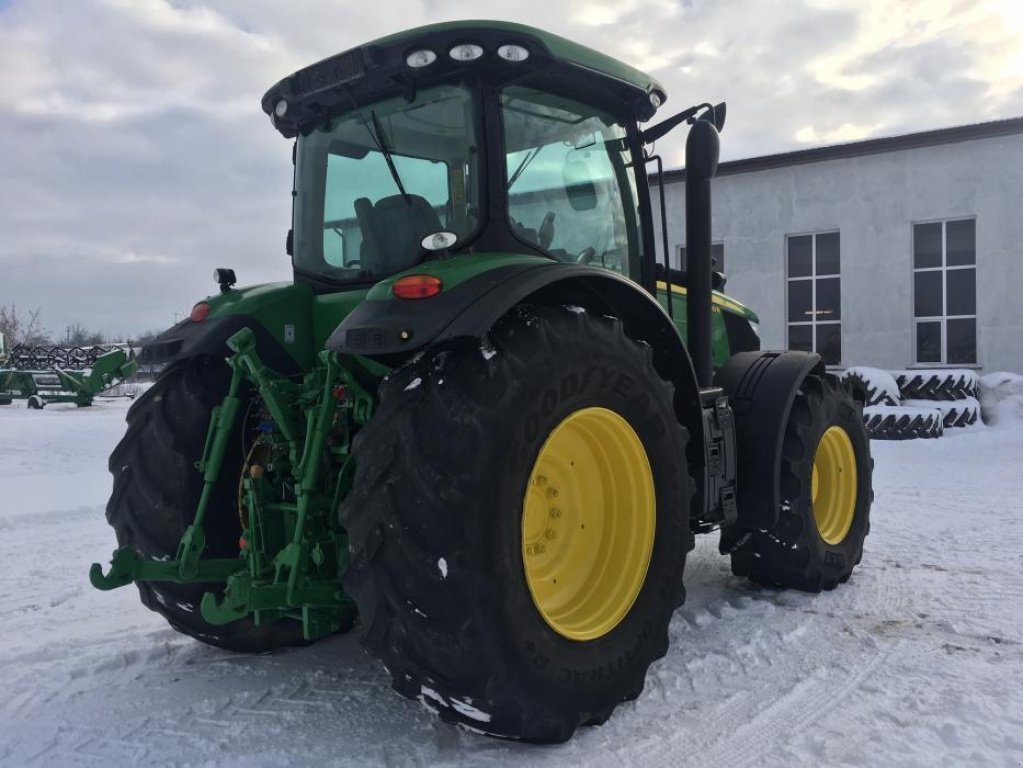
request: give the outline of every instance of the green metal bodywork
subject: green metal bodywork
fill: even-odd
[[[115,550],[108,574],[96,563],[90,569],[90,581],[97,589],[108,590],[137,581],[166,581],[178,583],[225,582],[222,597],[207,591],[200,604],[201,616],[212,625],[221,625],[251,616],[257,625],[288,617],[302,622],[305,639],[312,640],[351,625],[356,608],[340,587],[339,576],[347,565],[347,538],[334,513],[351,482],[351,432],[371,418],[375,401],[354,375],[355,368],[378,378],[387,370],[368,362],[342,365],[337,355],[323,350],[300,381],[280,376],[265,366],[257,354],[254,333],[246,327],[229,338],[231,378],[228,394],[212,413],[203,453],[195,468],[203,476],[203,487],[192,524],[185,530],[173,561],[145,560],[129,546]],[[244,400],[240,395],[243,385],[251,386],[261,406],[239,484],[239,511],[243,528],[237,558],[203,558],[206,541],[204,524],[214,486],[220,481],[229,438],[242,416]]]
[[[373,285],[327,294],[315,294],[308,285],[293,283],[276,283],[231,290],[202,299],[210,305],[209,320],[237,314],[249,315],[258,318],[282,348],[286,350],[302,370],[310,368],[332,332],[351,311],[364,302],[402,302],[391,293],[394,283],[403,277],[411,274],[436,276],[442,280],[445,290],[449,290],[491,269],[515,264],[532,265],[538,268],[555,266],[550,260],[542,257],[516,254],[480,253],[427,262],[382,280]],[[753,323],[759,322],[754,312],[737,301],[719,292],[714,292],[714,364],[722,364],[731,355],[721,312],[731,312]],[[684,290],[674,285],[672,293],[673,318],[682,340],[686,339],[686,299]],[[667,308],[667,287],[660,283],[657,295],[661,305]],[[293,336],[285,329],[293,326]]]

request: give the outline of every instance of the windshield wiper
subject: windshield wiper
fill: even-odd
[[[390,152],[386,147],[383,140],[383,134],[374,110],[370,110],[371,123],[366,119],[354,98],[350,90],[346,90],[346,94],[361,122],[365,127],[378,151],[382,154],[392,177],[407,206],[412,207],[411,199],[404,187]]]
[[[397,170],[390,152],[384,143],[383,133],[380,127],[375,111],[371,110],[370,113],[373,129],[371,134],[378,149],[383,156],[394,181],[399,191],[408,206],[412,205],[410,197],[406,191]]]
[[[543,146],[539,146],[527,153],[508,181],[507,188],[509,191],[521,174],[529,164],[539,153]]]

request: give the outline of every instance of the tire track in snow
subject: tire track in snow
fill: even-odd
[[[638,765],[673,767],[691,764],[707,768],[740,768],[756,762],[843,703],[901,647],[902,642],[898,641],[872,654],[866,663],[842,676],[824,667],[817,668],[808,676],[790,680],[785,694],[778,696],[778,681],[770,681],[754,690],[728,696],[714,712],[695,713],[696,722],[687,722],[690,737],[683,741],[664,738],[660,733],[628,751],[628,760]],[[771,701],[764,710],[756,711],[757,703]],[[620,760],[606,760],[603,765],[620,765]]]
[[[728,574],[727,562],[699,545],[694,559],[701,566],[686,574],[691,600],[677,612],[671,631],[671,646],[667,657],[652,668],[645,693],[629,710],[624,708],[606,728],[613,731],[620,718],[633,718],[654,724],[643,743],[631,746],[628,751],[595,761],[604,766],[620,765],[622,760],[651,765],[726,765],[726,760],[750,760],[788,742],[796,731],[789,719],[811,723],[836,706],[878,668],[901,640],[890,636],[879,638],[869,629],[879,623],[912,617],[912,594],[903,588],[889,568],[876,566],[857,571],[850,584],[820,595],[762,588]],[[849,658],[863,659],[863,668],[849,669]],[[733,731],[737,724],[747,724],[741,737]],[[686,704],[703,701],[698,710]],[[661,701],[655,705],[650,702],[660,694]],[[748,747],[732,740],[749,741]]]
[[[869,662],[836,682],[827,670],[819,669],[810,677],[799,680],[780,698],[747,723],[721,739],[717,748],[700,756],[700,763],[706,768],[738,768],[749,765],[766,755],[782,742],[786,742],[832,710],[845,703],[847,698],[886,662],[901,646],[902,642],[896,642],[872,657]],[[678,763],[669,761],[665,765]]]
[[[101,763],[163,765],[224,760],[239,743],[254,751],[275,750],[304,732],[351,722],[370,698],[386,704],[399,719],[403,709],[412,711],[429,728],[430,718],[412,703],[407,703],[390,694],[383,671],[371,664],[350,670],[352,677],[330,675],[314,667],[299,678],[273,685],[190,701],[178,711],[171,706],[163,713],[119,721],[116,727],[58,724],[43,742],[27,746],[12,765],[63,766],[94,765]],[[373,739],[368,745],[372,761],[381,759],[379,742]],[[157,693],[164,687],[157,681],[135,680],[134,686],[149,682]],[[330,751],[321,754],[325,761],[309,758],[309,762],[330,764]],[[303,749],[332,748],[330,742],[317,745],[304,744]],[[182,752],[183,742],[190,746]]]

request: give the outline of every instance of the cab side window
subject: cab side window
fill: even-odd
[[[520,86],[510,86],[501,93],[505,141],[509,215],[516,237],[560,260],[588,264],[630,274],[638,263],[638,222],[634,178],[627,165],[629,155],[624,143],[625,131],[611,117],[568,98]]]

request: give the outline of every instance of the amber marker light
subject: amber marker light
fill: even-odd
[[[443,284],[439,278],[431,275],[408,275],[397,280],[392,287],[392,294],[396,297],[402,299],[423,299],[435,296],[441,292]]]

